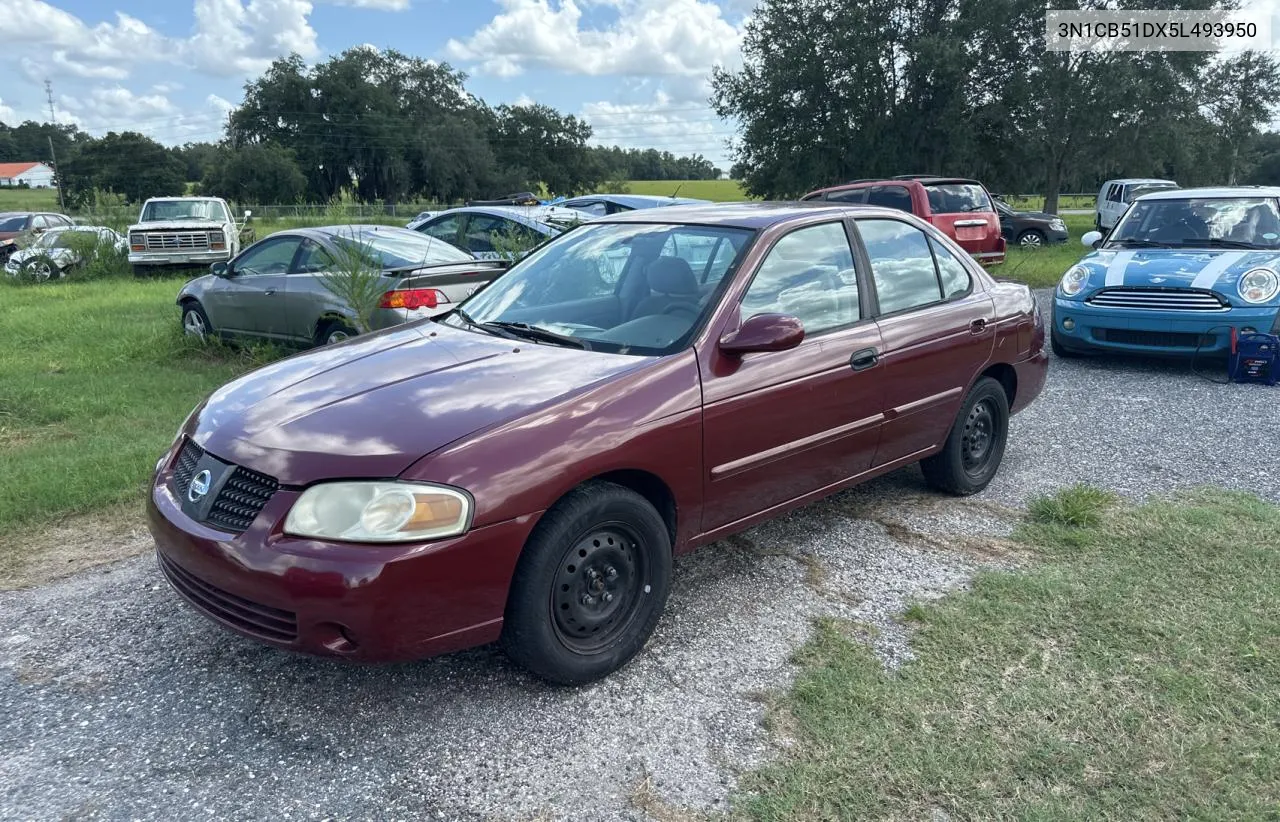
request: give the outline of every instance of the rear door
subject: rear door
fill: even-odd
[[[336,309],[346,314],[345,307],[325,286],[324,276],[335,271],[334,257],[319,243],[309,238],[302,241],[292,269],[287,278],[287,286],[283,296],[288,335],[298,341],[311,341],[315,338],[321,316]]]
[[[984,264],[991,264],[1003,261],[1005,244],[1000,229],[1000,222],[991,199],[983,186],[975,182],[958,181],[925,184],[930,214],[930,222],[956,241],[962,248]]]
[[[887,218],[864,218],[855,221],[874,287],[877,326],[884,345],[879,359],[883,368],[884,422],[874,462],[878,466],[917,455],[945,439],[969,384],[990,357],[994,338],[994,306],[989,296],[979,288],[967,265],[949,247],[908,222]]]
[[[541,242],[545,236],[531,228],[508,218],[482,214],[468,214],[465,218],[462,234],[462,247],[479,259],[503,259],[515,257]]]
[[[864,287],[854,262],[844,221],[833,221],[797,228],[777,239],[736,301],[737,315],[730,318],[726,330],[759,313],[783,313],[800,319],[806,335],[798,347],[788,351],[749,353],[736,358],[711,350],[703,368],[705,497],[702,531],[713,531],[754,514],[839,482],[867,470],[875,451],[882,413],[882,370],[877,363],[881,335],[860,300]]]

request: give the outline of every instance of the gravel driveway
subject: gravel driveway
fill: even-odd
[[[760,725],[763,693],[786,685],[794,671],[787,659],[820,614],[838,615],[871,624],[874,647],[890,666],[909,658],[907,634],[894,617],[912,599],[934,597],[965,583],[978,567],[1011,563],[1003,537],[1028,496],[1081,480],[1134,496],[1205,483],[1250,490],[1280,502],[1280,443],[1274,420],[1280,389],[1213,385],[1189,374],[1185,364],[1088,360],[1053,363],[1049,386],[1037,404],[1017,418],[1002,474],[985,494],[961,501],[929,494],[915,469],[902,470],[679,561],[670,608],[649,648],[628,668],[596,686],[575,690],[551,688],[521,673],[490,648],[414,664],[365,669],[277,652],[217,630],[186,608],[164,587],[150,555],[39,588],[0,596],[0,819],[171,818],[667,819],[675,807],[709,811],[724,807],[738,773],[762,761],[775,748]]]

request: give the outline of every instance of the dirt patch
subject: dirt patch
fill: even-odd
[[[105,508],[92,514],[69,516],[55,523],[35,526],[30,530],[20,529],[0,537],[0,590],[10,590],[34,586],[59,578],[75,574],[96,566],[136,556],[151,549],[154,544],[146,528],[141,508],[136,503]]]

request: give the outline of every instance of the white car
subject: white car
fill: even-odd
[[[408,229],[413,230],[441,212],[437,211],[423,211],[418,214],[404,226]]]
[[[128,228],[129,260],[136,274],[156,266],[207,266],[213,263],[228,261],[240,252],[240,233],[244,225],[236,223],[226,202],[222,198],[206,197],[166,197],[148,199],[141,210],[138,223]],[[246,210],[243,217],[246,224],[252,213]]]
[[[6,273],[15,277],[25,272],[30,279],[46,280],[63,276],[70,270],[83,263],[81,252],[88,244],[94,242],[111,246],[120,253],[127,252],[127,241],[125,237],[107,226],[76,226],[52,228],[45,231],[27,248],[14,253],[5,264]]]
[[[505,254],[493,244],[495,235],[506,237],[508,241],[527,249],[561,233],[568,228],[592,219],[594,215],[572,209],[553,206],[467,206],[438,212],[428,219],[414,226],[414,230],[447,242],[472,254],[478,259],[503,259]]]
[[[1150,178],[1127,178],[1106,181],[1101,188],[1097,198],[1095,209],[1095,226],[1098,231],[1106,232],[1112,229],[1137,196],[1157,191],[1179,189],[1178,184],[1174,181]]]

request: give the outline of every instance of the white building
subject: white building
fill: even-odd
[[[18,186],[24,183],[31,188],[48,188],[54,185],[54,170],[44,163],[36,162],[19,162],[17,163],[0,163],[0,187]]]

